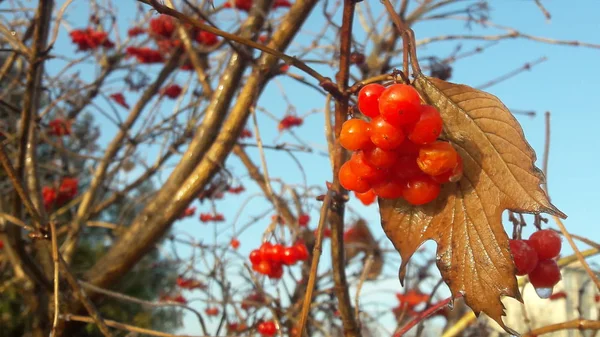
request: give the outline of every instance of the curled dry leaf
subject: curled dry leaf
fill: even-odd
[[[363,261],[363,267],[370,255],[374,259],[365,277],[369,280],[376,279],[381,274],[383,267],[383,255],[378,243],[374,238],[366,223],[362,218],[353,225],[347,229],[344,235],[344,245],[346,261],[349,261],[359,254],[364,253]]]
[[[440,110],[444,123],[443,138],[451,142],[462,157],[464,166],[464,176],[459,182],[444,185],[439,198],[430,204],[414,207],[400,199],[394,200],[380,199],[380,209],[383,229],[401,255],[400,278],[403,282],[407,263],[415,251],[424,241],[432,239],[437,242],[437,265],[445,281],[455,296],[462,294],[466,302],[476,314],[483,312],[500,324],[508,332],[515,333],[503,324],[504,307],[500,298],[505,295],[521,300],[515,276],[515,270],[508,244],[508,237],[503,227],[501,217],[503,211],[507,209],[517,212],[538,214],[543,212],[565,218],[564,214],[551,204],[547,196],[540,186],[545,179],[541,171],[534,166],[535,153],[525,139],[522,129],[516,120],[497,97],[470,87],[419,75],[415,80],[414,84],[426,102],[435,106]]]

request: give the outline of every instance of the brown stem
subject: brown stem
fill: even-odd
[[[335,148],[332,191],[334,200],[328,219],[331,227],[331,246],[332,264],[335,294],[338,300],[338,307],[341,317],[345,336],[360,336],[360,331],[354,315],[346,278],[343,237],[344,227],[344,216],[345,206],[343,200],[347,193],[340,184],[337,173],[346,159],[346,151],[336,141]],[[338,90],[343,93],[347,93],[349,78],[350,57],[355,0],[344,0],[342,19],[342,26],[340,32],[340,61],[339,70],[336,76]],[[349,97],[345,94],[343,99],[337,99],[335,106],[335,140],[339,139],[342,124],[346,121],[349,109]]]
[[[322,251],[322,244],[325,225],[331,205],[332,195],[332,191],[329,191],[325,197],[320,213],[320,217],[317,229],[317,233],[316,242],[313,248],[312,254],[312,258],[309,276],[303,303],[299,322],[300,334],[293,337],[301,337],[304,333],[312,302],[312,297],[318,274],[318,267]]]
[[[576,319],[564,322],[545,326],[540,328],[535,329],[523,335],[523,337],[531,337],[538,336],[552,332],[563,330],[577,330],[581,331],[586,330],[600,330],[600,321],[594,321],[582,319]]]

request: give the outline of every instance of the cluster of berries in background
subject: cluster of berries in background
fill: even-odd
[[[274,322],[272,321],[264,321],[266,322],[262,322],[257,325],[257,331],[263,336],[273,336],[277,333],[277,328]]]
[[[303,119],[299,117],[291,115],[287,115],[279,122],[278,126],[278,130],[281,131],[289,129],[293,127],[297,127],[302,125],[303,123]]]
[[[280,244],[272,244],[268,242],[264,242],[259,249],[255,249],[249,254],[249,258],[252,264],[252,269],[259,273],[267,276],[272,279],[280,279],[283,274],[283,265],[292,266],[296,264],[297,262],[306,260],[309,256],[308,250],[304,243],[298,242],[291,246],[285,247]]]
[[[387,87],[380,84],[369,84],[362,88],[358,95],[358,110],[371,121],[356,118],[348,120],[343,124],[339,141],[344,148],[354,152],[350,160],[341,167],[339,173],[340,182],[344,188],[360,193],[371,193],[363,196],[366,204],[372,202],[373,194],[386,199],[404,198],[411,205],[422,205],[435,200],[441,191],[441,184],[458,181],[462,176],[462,159],[450,143],[438,140],[442,132],[443,122],[439,112],[434,106],[421,104],[419,93],[412,86],[404,84],[393,84]]]
[[[92,50],[96,49],[100,47],[109,48],[113,48],[114,44],[108,37],[107,32],[102,31],[98,31],[88,27],[89,28],[84,29],[80,29],[74,30],[69,33],[73,43],[77,45],[79,51],[85,51]]]
[[[201,222],[224,222],[225,220],[224,215],[220,213],[210,214],[212,213],[201,213],[199,218]]]
[[[72,131],[72,120],[65,120],[60,118],[56,118],[49,122],[48,127],[48,134],[52,136],[62,137],[63,136],[67,136],[71,135]]]
[[[541,230],[534,233],[526,240],[510,240],[510,248],[517,271],[517,275],[528,275],[530,283],[536,288],[538,295],[546,294],[550,296],[552,292],[540,292],[539,289],[552,289],[561,279],[560,269],[555,259],[560,254],[561,246],[561,238],[557,233],[551,230]]]
[[[78,178],[64,177],[61,182],[58,188],[53,187],[49,186],[44,186],[42,189],[42,196],[45,209],[48,210],[54,206],[61,207],[76,196],[78,192]]]

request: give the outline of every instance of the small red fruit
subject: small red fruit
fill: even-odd
[[[529,279],[532,285],[536,288],[552,288],[560,281],[561,277],[560,270],[557,264],[554,260],[540,260],[538,264],[534,270],[529,273]]]
[[[298,222],[299,226],[304,227],[306,227],[308,224],[310,220],[310,216],[307,214],[301,214],[298,218]]]
[[[388,179],[384,182],[373,186],[373,191],[380,197],[386,199],[396,199],[402,197],[403,193],[403,188],[406,183],[402,180],[393,177]]]
[[[209,316],[217,316],[219,313],[219,309],[216,307],[210,307],[205,309],[205,313]]]
[[[535,250],[524,240],[510,240],[509,245],[517,271],[516,275],[525,275],[529,273],[534,270],[538,263],[538,256]]]
[[[440,113],[434,106],[428,105],[421,105],[420,110],[420,119],[415,124],[410,127],[408,134],[408,138],[415,144],[425,144],[433,142],[438,138],[442,131],[443,123]]]
[[[253,265],[259,264],[262,260],[261,252],[257,249],[253,250],[252,250],[249,255],[249,259]]]
[[[305,244],[300,242],[298,243],[297,243],[293,246],[296,251],[297,257],[299,261],[303,261],[309,258],[309,252]]]
[[[373,189],[370,189],[369,191],[362,193],[354,192],[355,196],[366,206],[370,205],[375,201],[377,196]]]
[[[359,91],[358,98],[358,107],[360,112],[366,116],[371,117],[376,117],[380,114],[379,107],[379,99],[382,93],[386,88],[382,85],[373,83],[365,86]]]
[[[450,143],[441,141],[436,141],[434,143],[423,145],[419,151],[419,155],[417,159],[417,163],[420,169],[425,173],[431,176],[435,176],[440,175],[455,168],[457,165],[459,155]]]
[[[418,121],[420,117],[420,98],[418,93],[412,86],[404,84],[393,84],[385,89],[381,94],[379,101],[379,110],[383,118],[392,125],[397,126],[409,125]]]
[[[342,166],[339,171],[339,177],[340,183],[345,189],[355,191],[362,193],[367,192],[370,188],[369,184],[363,179],[353,172],[349,162],[345,162]]]
[[[240,241],[236,238],[232,238],[230,242],[230,246],[234,249],[238,249],[240,245]]]
[[[369,123],[359,119],[351,119],[343,122],[342,129],[340,135],[340,143],[345,149],[353,151],[368,148],[372,146],[371,139],[370,127]]]
[[[365,161],[375,167],[380,168],[389,168],[393,166],[397,162],[398,158],[398,154],[394,151],[389,151],[376,147],[363,151]]]
[[[393,150],[399,147],[403,142],[405,138],[404,133],[401,128],[393,126],[393,125],[387,122],[380,116],[373,119],[370,124],[371,134],[370,139],[373,144],[378,147],[385,150]]]
[[[561,248],[561,237],[555,232],[551,230],[547,229],[545,230],[541,230],[536,232],[531,235],[528,241],[529,245],[536,251],[540,260],[549,259],[553,258],[559,255]]]
[[[407,202],[413,205],[422,205],[430,202],[436,199],[439,194],[441,190],[440,184],[433,181],[429,176],[421,175],[412,178],[408,180],[403,189],[402,195]]]
[[[284,248],[283,245],[279,244],[275,244],[271,246],[271,247],[267,252],[268,261],[269,260],[275,262],[281,262],[282,260]]]
[[[299,260],[298,256],[297,249],[292,246],[293,247],[286,247],[283,252],[282,259],[283,264],[289,266],[293,265]]]
[[[434,176],[432,176],[433,180],[441,184],[451,182],[455,182],[459,181],[462,177],[463,173],[463,163],[462,159],[459,154],[457,164],[452,170],[447,171],[447,172],[440,175]]]
[[[265,275],[270,275],[272,272],[272,267],[270,262],[266,260],[262,260],[259,264],[253,265],[253,269],[259,273]]]
[[[277,333],[277,328],[274,322],[270,321],[266,321],[268,322],[262,322],[258,324],[257,329],[257,330],[261,335],[266,336],[273,336]]]

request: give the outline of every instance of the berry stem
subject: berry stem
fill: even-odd
[[[416,325],[442,309],[452,301],[453,301],[453,296],[439,302],[432,306],[419,313],[416,317],[401,328],[394,336],[402,336],[405,334]],[[459,294],[456,298],[463,297]]]

